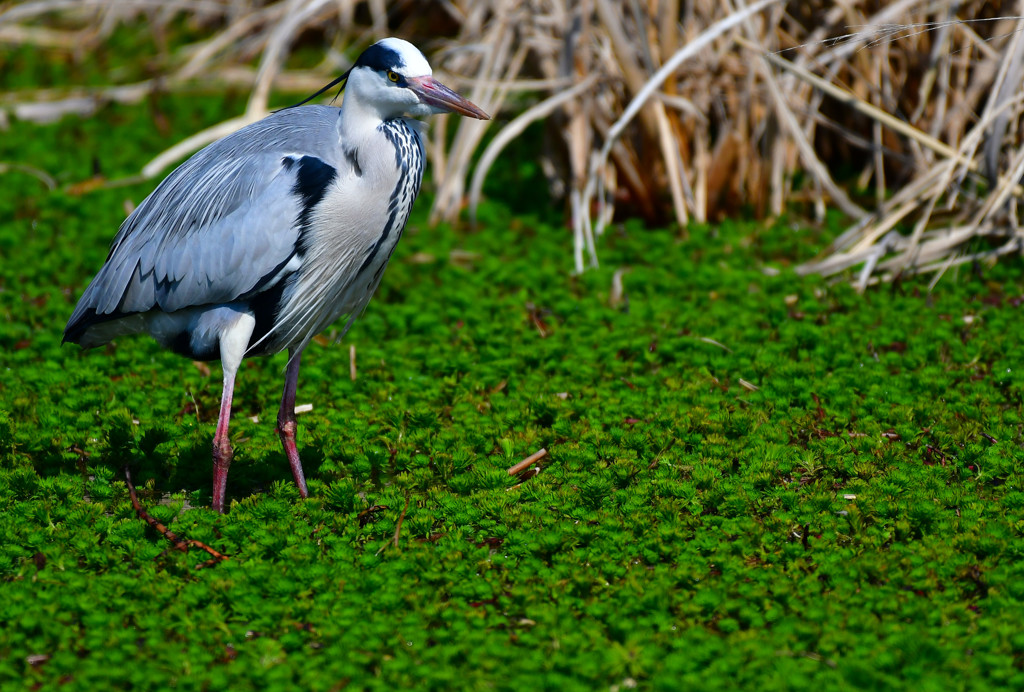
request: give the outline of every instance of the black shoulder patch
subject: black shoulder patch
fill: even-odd
[[[356,61],[354,67],[365,66],[377,71],[398,70],[405,66],[405,62],[397,51],[377,43],[366,49],[359,57]]]
[[[337,173],[336,169],[318,158],[311,156],[304,156],[297,160],[298,169],[293,192],[300,198],[301,208],[298,219],[299,226],[304,229],[308,226],[312,210],[322,199],[328,187],[335,180]],[[286,164],[286,168],[290,169],[295,164]]]
[[[301,206],[296,222],[299,228],[299,236],[295,251],[300,257],[305,255],[308,248],[308,231],[313,210],[322,199],[337,175],[336,169],[317,157],[309,156],[304,156],[297,160],[298,169],[293,191],[299,198]],[[294,163],[285,167],[290,170]]]
[[[332,183],[336,176],[336,169],[317,157],[307,155],[298,160],[298,169],[296,182],[293,190],[301,199],[305,211],[315,206],[323,197],[328,186]]]

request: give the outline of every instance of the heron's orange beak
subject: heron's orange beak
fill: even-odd
[[[483,120],[489,120],[490,116],[474,104],[430,76],[407,78],[407,85],[420,99],[424,103],[440,110],[458,113],[465,116]]]

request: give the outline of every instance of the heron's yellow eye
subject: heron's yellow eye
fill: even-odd
[[[399,76],[396,72],[389,70],[387,73],[387,77],[391,82],[396,83],[399,81]]]

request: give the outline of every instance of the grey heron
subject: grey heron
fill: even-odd
[[[423,53],[406,41],[388,37],[365,50],[347,72],[318,93],[342,82],[345,95],[340,107],[301,104],[277,112],[205,147],[172,172],[122,223],[104,264],[84,292],[66,326],[63,339],[89,349],[126,335],[147,332],[165,347],[194,360],[221,360],[224,385],[213,446],[213,509],[223,513],[228,472],[233,452],[227,433],[236,375],[243,358],[289,351],[277,429],[301,497],[309,496],[296,444],[295,396],[302,352],[311,339],[339,317],[347,316],[343,335],[369,301],[400,237],[420,187],[425,162],[420,117],[447,111],[485,120],[488,114],[433,78]]]

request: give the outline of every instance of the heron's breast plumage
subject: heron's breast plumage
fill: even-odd
[[[415,125],[404,119],[383,121],[374,131],[357,142],[342,142],[342,156],[347,164],[327,186],[322,197],[310,211],[300,268],[288,279],[281,296],[274,333],[268,335],[267,351],[303,344],[342,315],[357,316],[370,300],[404,228],[419,190],[424,169],[424,153],[421,137]]]

